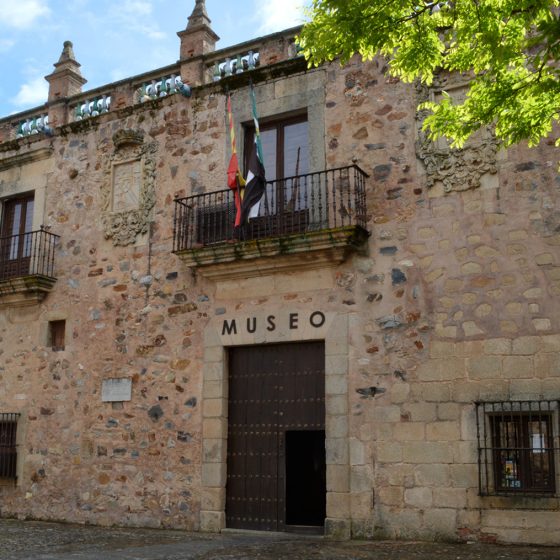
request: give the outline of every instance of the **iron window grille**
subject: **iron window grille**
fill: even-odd
[[[17,479],[17,445],[16,441],[17,425],[20,413],[0,413],[0,478]]]
[[[517,496],[521,495],[551,497],[557,496],[559,486],[557,476],[560,471],[560,429],[559,420],[560,400],[536,400],[528,401],[476,402],[479,480],[479,492],[481,496],[498,495]]]

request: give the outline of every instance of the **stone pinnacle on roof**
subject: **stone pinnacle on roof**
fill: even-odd
[[[203,25],[210,25],[211,21],[206,10],[205,4],[205,0],[196,0],[196,4],[190,17],[189,15],[187,29],[191,29],[198,26]]]
[[[206,54],[215,50],[215,45],[219,38],[217,34],[210,27],[211,20],[208,16],[205,5],[205,0],[197,0],[191,15],[188,18],[188,23],[186,29],[177,33],[181,40],[180,51],[180,61],[188,60],[194,57]],[[199,78],[188,80],[192,83],[199,82]],[[184,78],[186,70],[182,69],[181,71]]]
[[[63,50],[61,54],[58,62],[61,63],[70,60],[76,61],[75,56],[73,50],[73,43],[68,40],[63,43]]]
[[[79,75],[82,75],[79,69],[81,65],[77,61],[74,54],[73,47],[73,43],[68,40],[63,43],[63,49],[58,62],[54,64],[55,68],[55,72],[60,72],[66,70],[71,70]]]
[[[54,65],[55,69],[51,74],[45,77],[49,84],[49,92],[48,101],[51,102],[62,98],[66,98],[81,93],[82,87],[87,81],[82,75],[80,70],[80,66],[75,57],[73,50],[73,45],[71,41],[65,41],[63,45],[63,49],[58,61]]]

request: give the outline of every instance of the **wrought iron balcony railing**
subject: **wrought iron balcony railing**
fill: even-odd
[[[176,199],[174,223],[174,249],[176,253],[228,242],[281,237],[355,226],[366,229],[366,211],[365,182],[367,175],[356,165],[306,174],[268,182],[256,216],[240,229],[234,229],[235,211],[233,191],[228,189]]]
[[[29,276],[40,276],[54,280],[54,252],[59,236],[51,233],[42,228],[39,230],[27,233],[9,236],[0,238],[0,281]]]

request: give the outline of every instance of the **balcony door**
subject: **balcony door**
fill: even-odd
[[[275,234],[288,234],[304,230],[308,222],[308,209],[313,203],[309,199],[305,176],[309,171],[308,121],[306,114],[293,117],[260,123],[260,130],[267,187],[259,211],[259,217],[270,217],[265,221],[269,231],[261,233]],[[246,129],[245,142],[245,168],[248,169],[248,162],[254,141],[254,128],[250,127]],[[254,230],[265,226],[257,221],[253,226]],[[262,232],[252,231],[257,236]]]
[[[34,197],[32,193],[27,195],[4,201],[1,231],[0,250],[0,277],[5,278],[24,276],[29,273],[32,250],[32,236]]]
[[[305,174],[309,171],[308,124],[306,115],[294,117],[260,124],[260,131],[263,150],[263,155],[267,181],[272,181]],[[248,158],[254,137],[254,131],[252,127],[247,136],[249,143],[246,147],[245,153]]]

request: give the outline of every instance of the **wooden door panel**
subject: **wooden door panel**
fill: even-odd
[[[307,342],[301,343],[267,345],[233,348],[230,351],[227,478],[226,499],[226,523],[228,527],[265,530],[284,530],[286,521],[285,434],[288,429],[324,429],[324,342]]]

